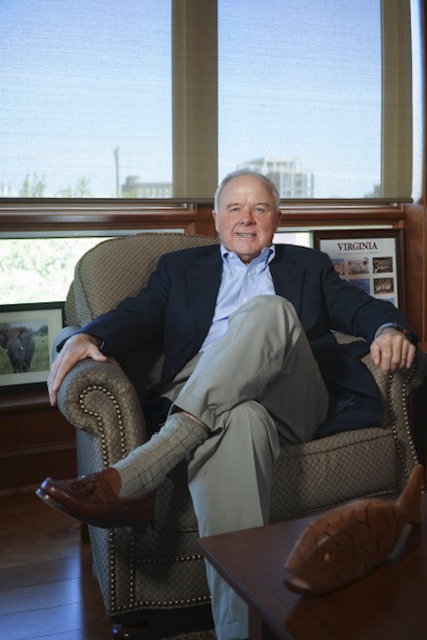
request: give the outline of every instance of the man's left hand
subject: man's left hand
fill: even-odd
[[[399,331],[394,328],[386,328],[381,333],[372,343],[370,349],[371,354],[374,364],[379,367],[384,374],[394,373],[397,370],[409,369],[414,361],[416,350],[415,346]]]

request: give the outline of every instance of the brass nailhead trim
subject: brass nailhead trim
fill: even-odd
[[[153,564],[159,563],[157,564],[162,564],[180,562],[185,562],[199,560],[203,559],[202,555],[198,554],[193,554],[195,555],[180,556],[172,558],[163,557],[153,557],[141,558],[138,560],[142,563]]]
[[[208,603],[211,601],[211,596],[201,596],[187,599],[175,600],[162,601],[144,600],[134,603],[135,606],[143,608],[163,608],[182,607],[189,606],[197,604]],[[128,605],[124,605],[124,606],[116,608],[112,613],[117,613],[123,610],[128,609]]]
[[[130,556],[129,571],[129,596],[130,606],[135,607],[135,590],[136,584],[135,575],[136,553],[135,536],[131,535],[129,537],[129,552]]]
[[[81,409],[85,414],[95,417],[97,421],[97,427],[100,433],[101,447],[103,455],[103,461],[106,466],[109,464],[107,449],[107,445],[103,421],[99,413],[87,409],[85,405],[88,394],[93,391],[99,391],[107,396],[108,399],[111,400],[113,406],[116,412],[116,417],[119,428],[120,448],[121,448],[122,456],[124,457],[128,454],[123,418],[119,404],[112,393],[103,386],[92,385],[88,387],[80,394],[79,401]]]
[[[116,566],[114,558],[115,550],[114,531],[109,529],[108,534],[109,563],[110,572],[109,570],[110,594],[110,604],[112,611],[116,610],[117,595],[116,584]]]
[[[403,409],[403,413],[405,428],[410,448],[414,463],[418,465],[418,459],[411,431],[407,399],[408,397],[408,390],[409,384],[414,375],[415,369],[414,364],[404,381],[402,387],[401,398]],[[387,393],[388,403],[390,408],[392,421],[392,432],[400,460],[403,468],[406,481],[408,481],[410,473],[406,463],[405,456],[398,436],[394,408],[393,398],[391,390],[392,386],[393,374],[390,374],[388,378]]]
[[[410,422],[408,404],[407,399],[409,395],[408,388],[410,381],[414,375],[414,368],[412,368],[411,374],[406,381],[403,386],[402,391],[402,400],[404,421],[412,456],[415,464],[419,463],[415,445],[413,438]]]
[[[86,414],[96,418],[103,464],[106,468],[110,464],[110,460],[104,424],[102,418],[98,412],[92,411],[86,408],[86,400],[88,395],[93,391],[99,391],[107,396],[108,399],[112,401],[113,406],[116,412],[116,418],[119,429],[120,446],[123,458],[127,455],[127,448],[122,415],[119,404],[111,392],[104,387],[99,385],[91,385],[81,392],[79,399],[80,409]],[[112,611],[116,610],[117,592],[117,584],[116,567],[114,558],[116,551],[115,544],[114,531],[109,529],[108,534],[109,564],[110,600]],[[135,563],[131,562],[132,571]]]

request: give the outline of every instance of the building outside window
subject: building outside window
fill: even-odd
[[[82,198],[96,214],[100,198],[128,200],[212,198],[217,181],[227,172],[245,166],[261,171],[275,180],[284,200],[384,198],[392,202],[415,195],[420,190],[422,133],[420,39],[420,0],[308,0],[299,3],[280,0],[130,0],[124,4],[113,0],[18,0],[0,3],[0,93],[0,207],[31,209],[34,200],[56,199],[58,211]],[[4,233],[0,227],[0,259],[3,281],[24,283],[37,272],[43,282],[40,286],[12,287],[4,302],[28,301],[39,290],[38,299],[61,296],[48,282],[67,269],[62,280],[70,282],[75,261],[98,238],[28,238]]]
[[[283,197],[361,199],[379,191],[382,198],[410,197],[412,188],[415,101],[413,91],[417,74],[417,34],[411,22],[419,9],[419,0],[308,0],[298,3],[279,0],[132,0],[122,4],[112,0],[16,0],[0,4],[1,100],[0,111],[0,198],[16,197],[95,198],[144,197],[210,198],[219,178],[239,166],[255,162],[278,162],[279,180],[285,180],[285,162],[300,164],[288,171],[294,178],[290,187],[283,184]]]

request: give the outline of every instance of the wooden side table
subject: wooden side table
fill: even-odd
[[[284,564],[298,536],[307,525],[311,518],[282,523],[260,528],[203,538],[199,542],[203,555],[249,605],[250,640],[268,640],[275,637],[284,640],[427,640],[427,495],[423,495],[423,521],[421,527],[408,528],[390,558],[365,578],[333,593],[321,596],[302,596],[291,592],[284,584]]]

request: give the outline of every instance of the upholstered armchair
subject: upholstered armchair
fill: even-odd
[[[186,471],[184,462],[171,472],[157,493],[155,516],[150,529],[143,535],[134,535],[123,529],[106,530],[90,527],[94,568],[108,614],[112,619],[114,636],[118,638],[133,637],[159,638],[212,627],[204,562],[197,548],[198,528],[186,482]],[[409,395],[421,382],[427,370],[425,355],[418,351],[414,366],[407,372],[384,376],[373,369],[369,355],[363,359],[372,371],[383,395],[384,411],[380,423],[368,429],[341,433],[303,444],[285,446],[275,466],[272,499],[271,521],[280,521],[317,513],[357,497],[394,498],[402,490],[411,470],[418,460],[411,429],[409,405]],[[58,403],[60,410],[77,430],[78,473],[82,474],[99,470],[123,457],[148,438],[141,405],[147,388],[159,379],[162,356],[160,345],[152,344],[142,352],[132,353],[123,363],[111,359],[104,365],[88,359],[78,364],[67,376],[59,394]],[[218,242],[214,238],[176,234],[142,233],[135,236],[104,241],[82,257],[76,267],[66,304],[66,332],[70,333],[96,316],[112,308],[123,298],[134,294],[145,285],[161,254],[174,250]],[[340,340],[353,340],[355,337],[341,336]]]

